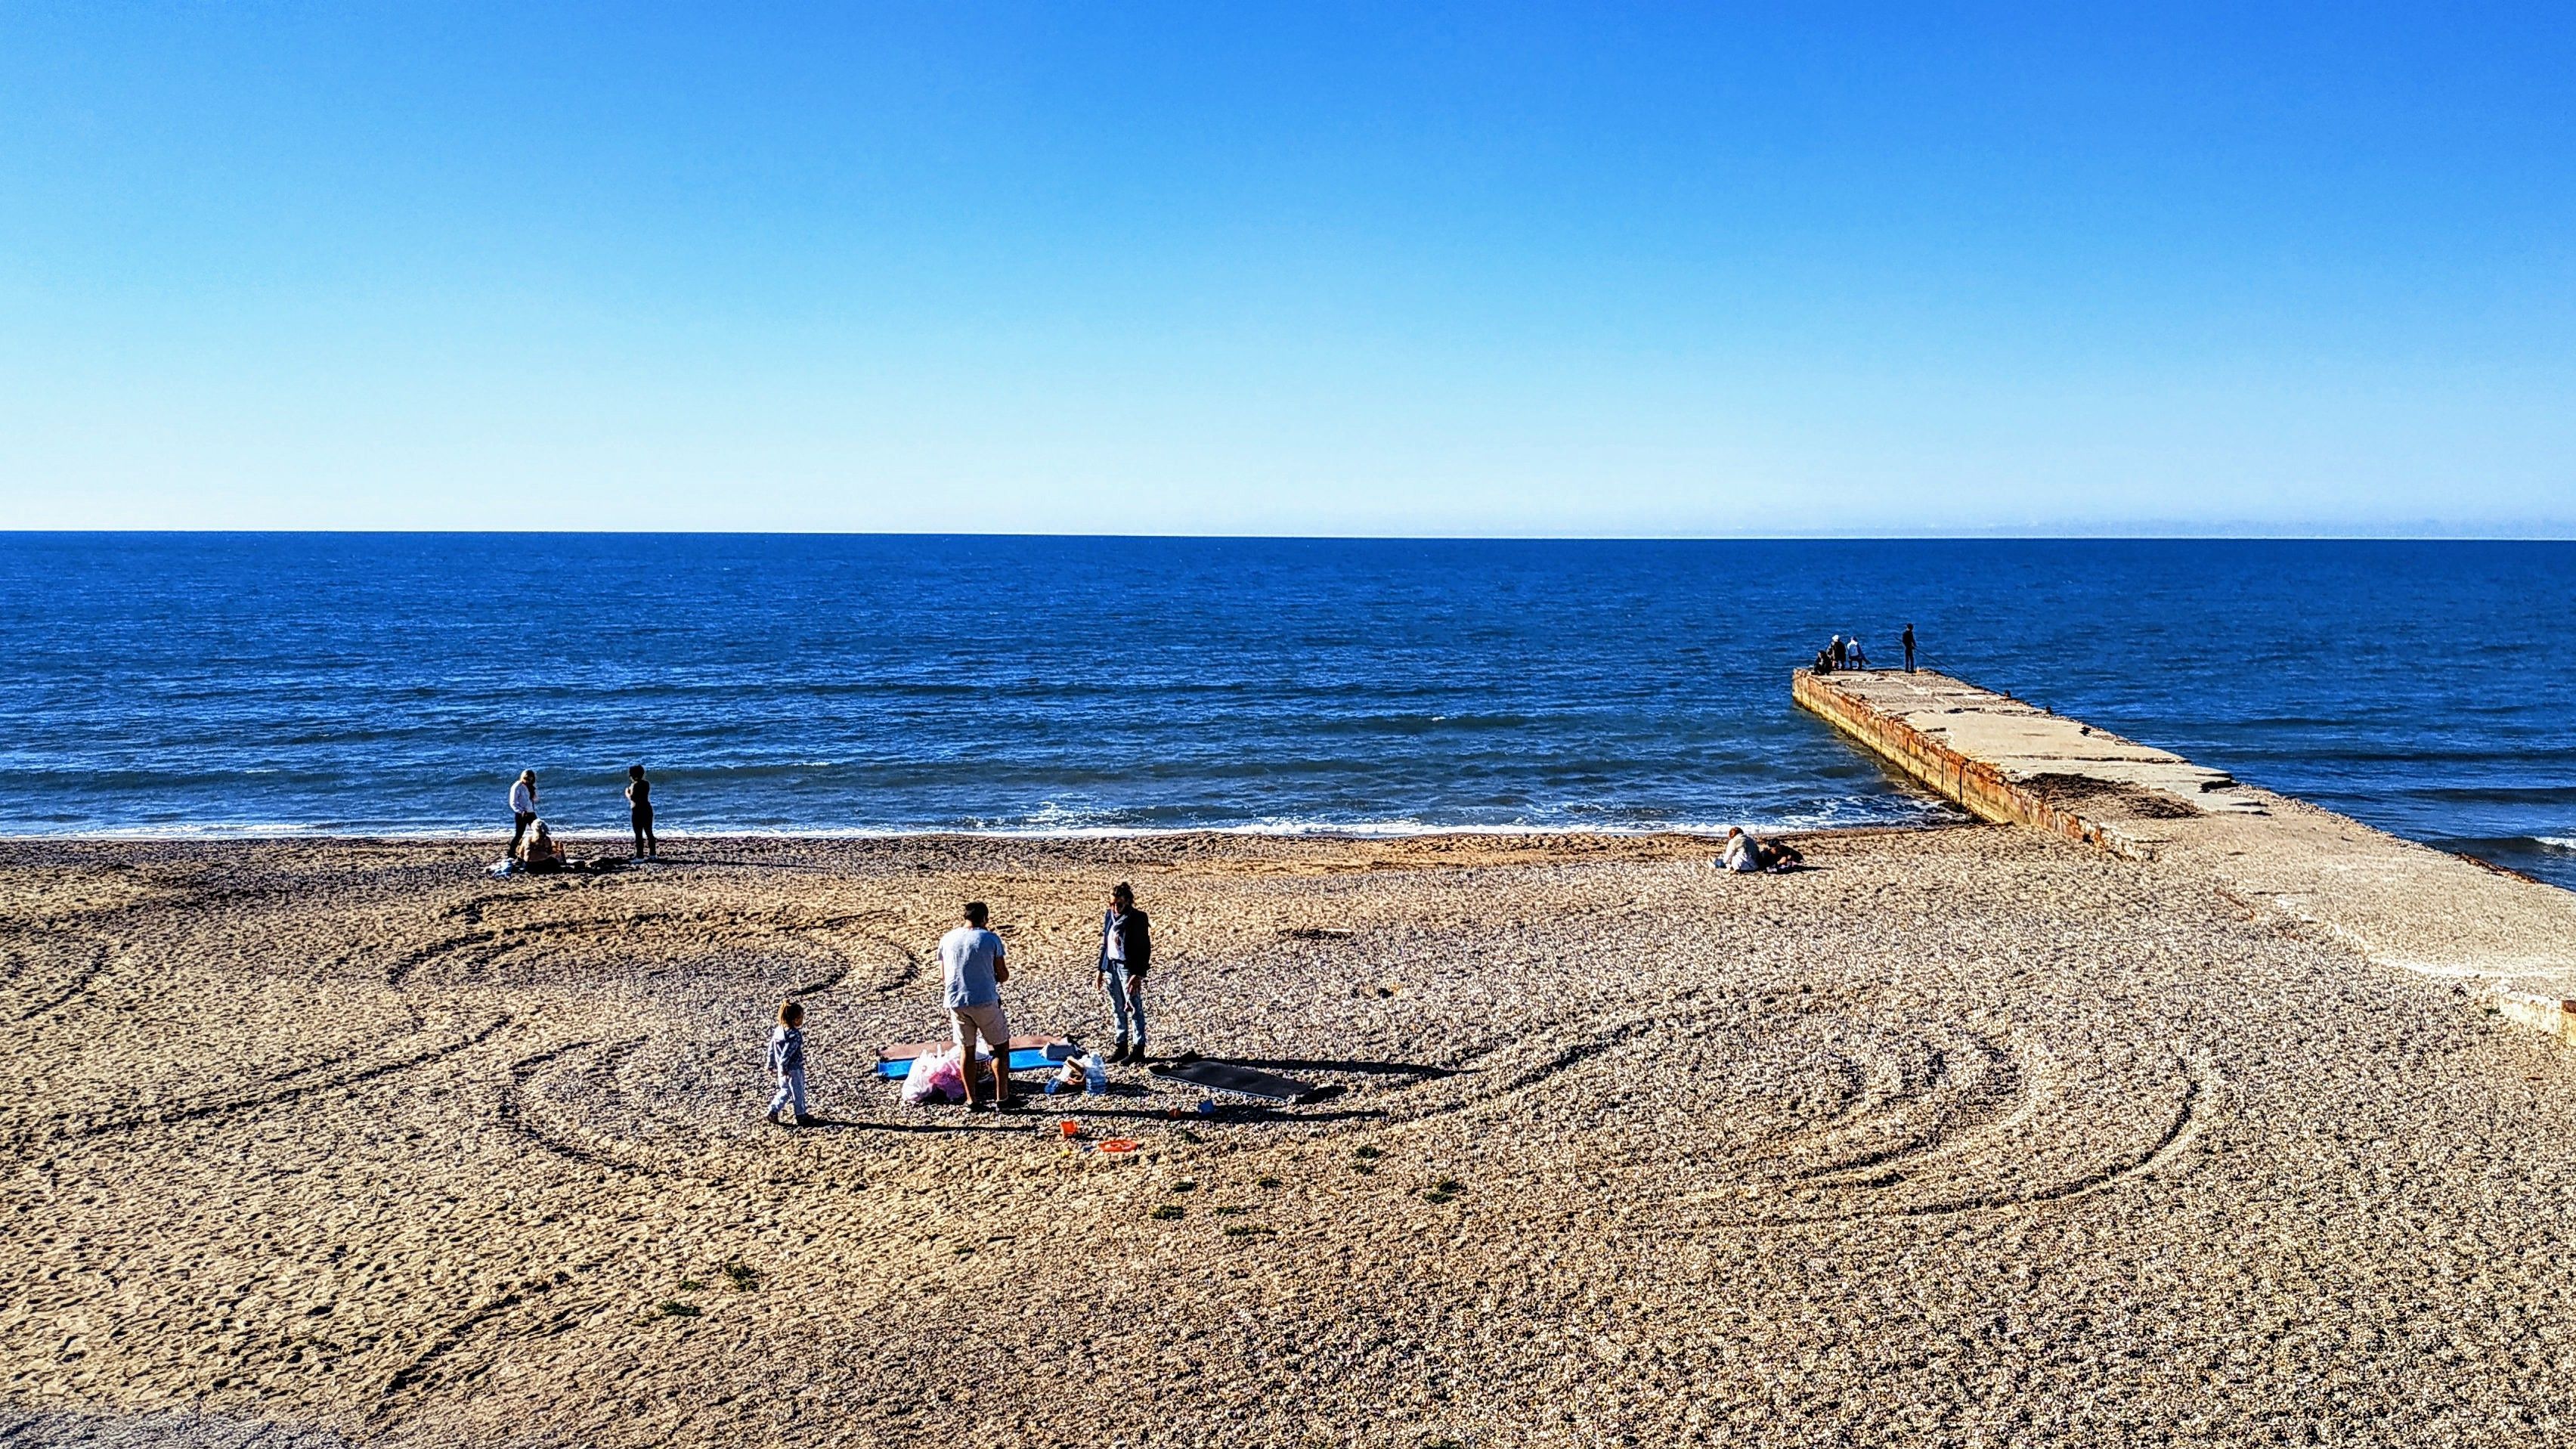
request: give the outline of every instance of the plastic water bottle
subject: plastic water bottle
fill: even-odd
[[[1096,1050],[1086,1053],[1084,1060],[1084,1074],[1085,1090],[1087,1094],[1100,1094],[1106,1091],[1107,1083],[1105,1069]]]

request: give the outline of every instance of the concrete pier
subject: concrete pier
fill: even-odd
[[[2468,999],[2576,1045],[2576,895],[2398,837],[2002,694],[1933,672],[1798,670],[1793,697],[1896,769],[1981,818],[2056,833],[2159,870],[2198,872],[2246,906],[2306,924],[2347,943],[2373,962],[2451,980]]]

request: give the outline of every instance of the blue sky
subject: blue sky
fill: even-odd
[[[2576,9],[2261,6],[1999,8],[1191,5],[329,6],[0,5],[0,527],[462,527],[1615,535],[2184,532],[2576,534]]]

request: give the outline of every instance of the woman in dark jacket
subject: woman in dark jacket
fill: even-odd
[[[1132,887],[1123,881],[1114,887],[1103,921],[1099,971],[1117,1033],[1117,1045],[1109,1061],[1143,1063],[1146,1058],[1146,1023],[1141,989],[1152,958],[1148,916],[1135,906]]]

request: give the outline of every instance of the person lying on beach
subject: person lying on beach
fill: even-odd
[[[1765,871],[1779,871],[1803,864],[1803,856],[1792,846],[1779,842],[1765,842],[1738,827],[1730,827],[1720,860],[1721,867],[1733,873],[1753,873]]]
[[[807,1115],[806,1068],[805,1044],[801,1026],[805,1013],[800,1003],[788,1001],[778,1007],[777,1024],[770,1038],[765,1065],[777,1084],[765,1117],[771,1124],[782,1125],[781,1110],[792,1107],[796,1126],[810,1125],[813,1120]]]
[[[1102,988],[1110,1004],[1117,1040],[1109,1062],[1143,1062],[1146,1058],[1146,1021],[1141,991],[1151,958],[1151,941],[1147,914],[1136,908],[1131,885],[1122,881],[1114,887],[1103,920],[1098,969]]]
[[[950,1017],[953,1040],[967,1085],[970,1112],[982,1106],[975,1094],[972,1069],[979,1039],[990,1048],[994,1110],[1014,1109],[1009,1076],[1010,1034],[998,987],[1009,979],[1004,943],[986,925],[988,914],[985,902],[973,901],[963,907],[964,923],[947,933],[937,947],[943,970],[944,1002]]]

